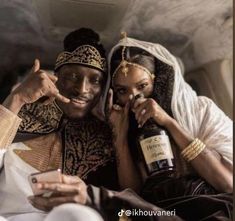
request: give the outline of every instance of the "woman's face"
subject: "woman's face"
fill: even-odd
[[[150,75],[141,69],[137,67],[130,65],[128,65],[128,72],[126,76],[125,75],[120,68],[114,76],[113,82],[113,86],[115,95],[117,99],[117,103],[121,105],[125,105],[129,99],[130,95],[136,96],[136,95],[141,93],[144,94],[144,97],[148,97],[152,94],[153,90],[153,80]]]

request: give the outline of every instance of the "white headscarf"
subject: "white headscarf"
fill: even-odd
[[[171,108],[174,118],[179,124],[183,128],[195,138],[199,138],[206,144],[207,148],[212,149],[212,148],[231,163],[233,159],[232,148],[233,147],[232,140],[233,142],[232,136],[233,132],[231,119],[225,115],[223,111],[218,108],[211,99],[203,96],[197,96],[195,92],[183,79],[178,61],[169,51],[162,46],[158,44],[138,40],[131,38],[124,38],[112,48],[108,56],[108,67],[110,72],[110,64],[112,55],[120,46],[135,47],[140,48],[148,52],[161,61],[173,67],[174,71],[174,82],[172,99],[171,104]],[[108,86],[110,83],[110,78],[111,74],[109,72],[108,79]],[[107,93],[108,88],[106,88]]]

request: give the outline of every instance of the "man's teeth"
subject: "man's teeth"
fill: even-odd
[[[74,97],[72,100],[78,103],[84,104],[88,102],[88,101],[78,99],[74,99]]]

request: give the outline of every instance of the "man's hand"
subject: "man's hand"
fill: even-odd
[[[87,187],[83,180],[76,176],[72,176],[62,175],[62,183],[38,183],[37,186],[39,189],[52,191],[53,193],[50,197],[36,196],[32,196],[28,197],[28,199],[32,205],[38,209],[45,211],[50,211],[52,208],[61,204],[68,203],[74,203],[85,204],[87,200]]]
[[[18,87],[14,89],[4,102],[3,105],[7,108],[11,110],[13,112],[17,114],[23,105],[28,103],[32,103],[42,97],[48,97],[48,98],[45,102],[45,103],[49,103],[53,101],[55,99],[57,99],[63,102],[68,103],[70,100],[59,93],[59,91],[56,86],[55,83],[57,81],[57,77],[44,71],[40,69],[40,60],[36,59],[30,73],[26,78]]]
[[[21,99],[24,103],[32,103],[44,96],[46,96],[50,98],[50,99],[54,99],[55,98],[63,102],[68,103],[69,99],[61,95],[55,85],[56,80],[57,82],[57,77],[51,74],[48,74],[47,72],[40,69],[40,63],[38,59],[36,59],[32,68],[31,72],[22,84],[21,84],[13,91],[15,94],[19,94]]]

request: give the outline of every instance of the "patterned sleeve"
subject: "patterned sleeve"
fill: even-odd
[[[12,142],[16,134],[16,133],[21,121],[21,118],[20,118],[16,115],[6,108],[4,106],[0,105],[0,149],[6,149]]]

